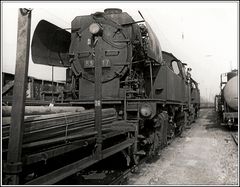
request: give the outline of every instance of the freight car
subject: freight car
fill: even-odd
[[[234,126],[238,126],[238,92],[237,88],[238,82],[238,72],[237,70],[233,70],[230,72],[221,74],[220,79],[220,94],[215,96],[215,108],[218,113],[220,120],[222,125]]]
[[[61,101],[62,100],[63,90],[65,90],[66,86],[67,86],[65,82],[66,81],[54,81],[41,79],[30,76],[28,76],[27,87],[26,95],[27,103],[30,105],[36,105],[38,102],[40,106],[44,104],[45,103],[40,101],[53,101],[51,100],[57,101]],[[2,102],[6,105],[11,105],[12,103],[13,90],[14,80],[14,74],[3,72],[2,73]],[[50,102],[45,102],[48,103]]]
[[[93,14],[84,16],[78,16],[72,21],[71,33],[44,20],[40,21],[35,30],[31,46],[33,63],[67,68],[66,73],[66,81],[70,89],[64,91],[65,95],[65,102],[77,106],[84,106],[87,110],[79,113],[63,114],[58,114],[32,119],[25,119],[26,128],[23,140],[23,167],[19,175],[21,184],[53,184],[99,161],[121,151],[126,159],[126,165],[137,164],[142,156],[155,156],[160,149],[167,145],[168,141],[181,133],[187,125],[191,123],[199,110],[199,90],[195,81],[191,78],[190,69],[172,54],[161,50],[160,44],[155,34],[147,22],[143,25],[144,20],[134,21],[131,16],[119,9],[105,9],[104,12],[97,12]],[[11,175],[11,163],[7,162],[4,169],[6,176]],[[8,130],[9,126],[6,122],[5,135],[5,141],[8,142]],[[4,154],[8,152],[7,146],[4,146]]]

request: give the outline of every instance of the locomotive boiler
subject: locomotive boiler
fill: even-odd
[[[238,73],[237,69],[227,73],[221,74],[220,81],[220,94],[216,96],[215,101],[216,105],[216,110],[218,111],[222,124],[224,124],[230,126],[237,126],[238,124],[238,92],[237,88],[238,78]],[[226,80],[223,79],[225,78]]]
[[[105,9],[104,12],[97,12],[90,15],[78,16],[71,22],[71,33],[45,20],[41,20],[35,29],[31,45],[32,59],[34,63],[45,65],[62,67],[66,67],[66,86],[63,92],[62,102],[73,106],[82,106],[88,110],[78,114],[61,116],[57,119],[57,123],[61,124],[61,128],[65,127],[65,134],[71,140],[59,143],[59,137],[49,140],[41,140],[41,152],[36,153],[36,146],[25,150],[28,155],[24,157],[25,163],[31,163],[26,166],[28,172],[32,171],[36,174],[29,180],[21,180],[27,184],[53,184],[99,161],[119,152],[122,152],[127,161],[127,165],[137,164],[142,156],[146,155],[151,157],[157,154],[160,149],[167,145],[169,140],[182,133],[186,125],[191,124],[198,115],[200,94],[197,83],[191,76],[189,68],[172,54],[161,50],[160,43],[152,29],[145,20],[136,21],[127,13],[119,9]],[[40,124],[38,128],[47,127],[47,120]],[[41,172],[34,171],[36,163],[41,168]],[[30,136],[27,141],[36,140],[36,137]],[[50,138],[47,132],[41,136]],[[71,135],[67,132],[71,126]],[[32,145],[36,145],[35,141],[29,143]],[[51,169],[45,169],[47,164]],[[55,128],[51,120],[51,127]]]

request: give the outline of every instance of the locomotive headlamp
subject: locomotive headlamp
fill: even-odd
[[[99,24],[95,23],[92,23],[89,27],[89,31],[94,35],[100,34],[102,32],[102,28]]]
[[[152,114],[152,107],[148,104],[143,104],[140,108],[140,113],[142,117],[149,118]]]

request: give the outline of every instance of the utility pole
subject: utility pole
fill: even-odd
[[[22,170],[22,160],[21,156],[22,152],[22,143],[24,128],[24,119],[25,107],[26,91],[28,75],[29,52],[30,42],[31,17],[31,10],[22,8],[18,10],[18,28],[17,43],[16,62],[15,77],[14,81],[12,109],[11,120],[8,149],[7,160],[6,166],[4,167],[4,171],[7,175],[7,179],[6,183],[10,185],[19,185],[19,176]]]

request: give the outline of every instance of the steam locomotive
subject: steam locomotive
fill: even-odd
[[[233,126],[238,126],[238,99],[237,86],[238,76],[238,72],[237,70],[233,70],[230,72],[221,74],[220,79],[220,94],[215,96],[215,108],[218,113],[220,120],[222,125],[226,125],[230,127]]]
[[[196,119],[200,106],[200,93],[197,82],[191,77],[190,68],[186,69],[187,64],[183,63],[172,54],[161,50],[160,44],[154,32],[146,21],[134,21],[130,15],[120,9],[105,9],[104,12],[97,12],[93,14],[84,16],[78,16],[71,22],[71,33],[44,20],[38,23],[33,36],[31,47],[33,63],[66,68],[66,85],[63,95],[64,102],[77,106],[83,106],[90,111],[94,111],[95,125],[93,131],[72,132],[74,137],[65,143],[57,144],[49,144],[39,153],[34,153],[35,149],[26,152],[32,157],[25,156],[26,163],[35,163],[30,166],[26,166],[29,170],[34,171],[35,175],[30,181],[23,180],[25,184],[53,184],[72,174],[116,153],[121,152],[126,158],[128,165],[137,164],[143,155],[154,156],[174,137],[181,134],[185,127],[189,125]],[[33,170],[37,163],[39,168],[44,168],[42,160],[49,160],[46,164],[49,169],[44,169],[40,172]],[[111,114],[115,115],[114,122],[104,117]],[[84,124],[78,123],[78,128]],[[81,143],[78,142],[81,137]]]
[[[109,107],[109,105],[114,105],[121,120],[135,120],[139,122],[139,134],[146,134],[146,136],[161,132],[153,127],[153,132],[149,132],[148,123],[152,122],[154,127],[158,123],[164,123],[164,121],[170,121],[169,128],[176,132],[181,132],[184,123],[186,123],[186,118],[190,118],[195,115],[199,108],[199,90],[196,82],[190,77],[190,73],[185,71],[185,64],[169,53],[162,51],[158,40],[148,23],[139,25],[126,13],[119,9],[106,9],[104,13],[100,12],[86,16],[78,16],[72,21],[71,30],[71,34],[43,20],[39,23],[33,36],[32,49],[32,58],[35,63],[63,67],[67,67],[66,78],[66,82],[70,84],[70,98],[82,104],[95,99],[99,104],[99,100],[94,97],[97,91],[101,95],[103,107]],[[155,148],[167,143],[153,140],[149,140]],[[168,134],[162,132],[158,136],[165,140]],[[100,79],[102,89],[94,82]],[[174,133],[169,130],[169,135]]]

